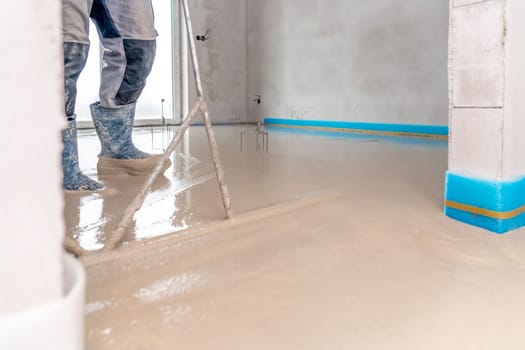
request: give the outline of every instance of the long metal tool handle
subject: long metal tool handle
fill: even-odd
[[[196,46],[194,36],[193,28],[187,0],[181,0],[181,2],[183,9],[185,20],[191,59],[192,60],[193,70],[196,85],[197,95],[199,99],[204,95],[203,91],[202,82],[200,76],[200,71],[199,64],[196,52]]]
[[[217,180],[221,191],[222,198],[225,214],[226,219],[232,219],[233,215],[231,207],[231,200],[228,189],[225,183],[225,177],[219,154],[218,147],[215,138],[207,107],[204,100],[202,105],[201,103],[200,109],[203,115],[208,138],[211,150],[212,157],[216,171]]]
[[[136,211],[140,209],[146,197],[162,170],[169,157],[181,141],[183,136],[190,124],[192,119],[198,111],[202,112],[204,119],[209,143],[224,206],[226,219],[232,219],[231,201],[227,187],[224,180],[224,173],[219,154],[218,148],[210,120],[206,101],[204,95],[200,73],[192,24],[187,0],[181,0],[184,13],[193,68],[198,99],[188,116],[183,121],[175,136],[163,155],[159,163],[148,178],[141,191],[128,208],[124,214],[117,228],[111,234],[104,247],[104,250],[112,250],[121,242],[125,234],[127,228],[131,222]]]
[[[221,193],[225,214],[227,219],[231,219],[233,215],[231,207],[231,200],[228,189],[225,183],[222,163],[220,158],[217,144],[210,120],[206,101],[204,95],[199,66],[192,23],[187,0],[181,0],[184,12],[191,56],[198,98],[202,100],[200,107],[200,109],[203,115],[212,157],[216,172],[217,178]]]

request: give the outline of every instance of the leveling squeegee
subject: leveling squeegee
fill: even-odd
[[[121,220],[116,229],[112,231],[101,251],[109,251],[115,249],[122,240],[128,227],[132,221],[135,214],[141,207],[146,197],[156,180],[162,172],[171,155],[175,150],[181,141],[194,116],[200,111],[204,119],[206,131],[218,182],[220,188],[226,219],[232,219],[231,201],[227,187],[224,180],[224,173],[217,145],[212,126],[206,101],[203,90],[195,44],[191,19],[187,0],[181,0],[183,8],[194,74],[198,99],[190,112],[182,122],[177,132],[166,150],[144,184],[140,192],[125,211]],[[66,250],[78,256],[83,256],[91,253],[81,248],[77,241],[70,237],[66,237],[64,244]]]

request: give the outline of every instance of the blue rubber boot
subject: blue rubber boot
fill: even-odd
[[[132,132],[136,103],[120,106],[116,109],[102,108],[98,102],[91,105],[91,112],[96,131],[101,143],[101,151],[99,155],[98,170],[99,176],[124,174],[141,176],[149,174],[157,165],[162,155],[151,155],[136,148],[132,141]],[[168,162],[163,170],[165,170],[172,164]]]
[[[63,185],[64,190],[71,191],[96,191],[101,190],[105,187],[100,183],[93,180],[82,173],[79,167],[78,156],[77,134],[76,127],[76,121],[68,121],[68,128],[62,131],[62,139],[64,147],[62,155]]]

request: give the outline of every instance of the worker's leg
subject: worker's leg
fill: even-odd
[[[126,172],[132,175],[149,173],[158,161],[158,156],[152,156],[137,149],[134,145],[131,137],[136,103],[145,86],[147,76],[151,71],[155,55],[156,45],[156,35],[151,0],[94,0],[91,16],[97,25],[98,30],[104,50],[103,57],[103,66],[101,78],[100,101],[91,106],[92,116],[102,147],[99,164],[99,172],[103,174],[110,173]]]
[[[64,189],[73,191],[84,190],[98,190],[104,187],[102,185],[83,174],[80,170],[78,162],[78,154],[75,107],[77,91],[77,80],[85,65],[87,59],[89,48],[89,40],[88,36],[89,24],[89,10],[91,6],[90,1],[84,0],[63,0],[63,31],[65,95],[65,113],[68,120],[68,126],[62,133],[62,139],[64,144],[64,148],[62,156],[62,165],[64,178],[63,185]]]

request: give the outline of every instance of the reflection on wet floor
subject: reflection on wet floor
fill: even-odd
[[[181,149],[172,155],[172,166],[157,180],[142,207],[135,215],[133,223],[129,228],[125,241],[143,239],[186,230],[189,226],[199,223],[199,219],[195,219],[192,210],[192,190],[197,186],[214,178],[213,166],[192,156],[188,150]],[[100,193],[66,193],[66,208],[65,212],[67,232],[76,238],[84,249],[95,250],[102,248],[107,233],[111,232],[118,224],[122,214],[141,189],[147,177],[122,175],[116,176],[97,177],[107,188]],[[79,144],[81,165],[83,172],[96,178],[96,155],[99,148],[95,133],[81,131]],[[135,132],[134,141],[142,149],[151,153],[161,153],[169,141],[164,130],[146,128]]]
[[[330,168],[348,152],[352,162],[352,151],[339,152],[345,143],[351,142],[357,150],[363,147],[374,148],[366,145],[356,146],[361,143],[365,144],[387,142],[400,148],[405,144],[444,151],[444,142],[381,138],[364,135],[340,135],[334,138],[324,133],[287,133],[277,128],[270,136],[271,152],[258,152],[255,138],[246,140],[247,144],[243,151],[239,146],[241,132],[251,127],[218,127],[216,132],[227,174],[226,180],[232,194],[234,210],[241,212],[317,191],[345,188],[349,185],[340,176],[345,173]],[[133,224],[129,228],[124,241],[137,240],[183,231],[190,227],[222,218],[220,198],[216,189],[215,175],[206,141],[204,127],[192,127],[189,132],[186,140],[172,156],[172,165],[157,182],[140,211],[136,213]],[[146,178],[123,175],[98,178],[108,188],[101,193],[66,193],[66,206],[65,213],[67,234],[74,236],[85,250],[96,250],[102,247],[107,234],[115,228],[127,206],[138,193]],[[162,153],[173,135],[173,129],[157,128],[138,128],[133,135],[135,144],[142,150],[152,153]],[[79,131],[79,157],[82,170],[88,175],[97,179],[96,167],[99,144],[96,134],[91,130]],[[303,140],[313,139],[315,143],[303,144]],[[353,166],[351,162],[343,166],[347,169]],[[328,153],[331,147],[336,152]]]
[[[240,151],[240,127],[219,127],[215,129],[237,220],[222,223],[224,214],[203,128],[192,128],[188,152],[178,151],[163,180],[155,187],[128,234],[127,241],[180,231],[150,245],[127,246],[119,258],[86,264],[88,275],[86,317],[88,350],[174,349],[524,349],[525,343],[522,328],[525,312],[525,258],[521,252],[525,242],[524,228],[502,237],[448,219],[442,214],[444,177],[447,165],[447,151],[445,142],[345,135],[341,137],[316,133],[300,133],[275,130],[269,134],[269,152],[257,152],[253,138]],[[101,195],[68,195],[66,212],[70,233],[77,235],[84,248],[97,249],[141,184],[140,178],[101,179],[113,190]],[[95,134],[88,132],[81,137],[81,166],[94,175],[98,146]],[[143,150],[161,152],[161,144],[153,142],[149,129],[135,131],[135,141]],[[279,210],[260,215],[260,208],[280,203]],[[305,197],[328,199],[308,201]]]

